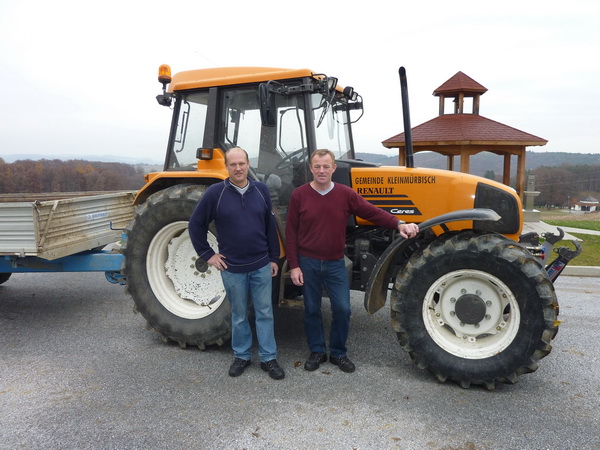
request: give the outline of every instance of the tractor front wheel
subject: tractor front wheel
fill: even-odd
[[[557,333],[558,304],[553,286],[541,264],[522,246],[498,234],[466,231],[441,237],[413,256],[397,277],[392,295],[392,320],[401,345],[420,368],[429,370],[441,381],[452,380],[464,387],[476,384],[492,389],[500,382],[515,383],[518,375],[535,371],[539,360],[546,356],[551,350],[550,342]]]

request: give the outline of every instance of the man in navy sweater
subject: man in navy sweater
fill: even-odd
[[[277,362],[272,300],[272,278],[278,274],[279,242],[268,187],[262,183],[248,179],[249,161],[247,152],[240,148],[232,148],[224,155],[229,178],[210,186],[197,205],[189,221],[189,234],[197,254],[210,265],[221,272],[223,282],[232,310],[232,345],[234,360],[229,369],[229,376],[240,376],[251,362],[252,350],[252,333],[248,317],[248,303],[251,296],[254,309],[261,367],[274,379],[284,379],[285,373]],[[220,253],[215,253],[209,245],[207,239],[209,224],[215,222]]]
[[[348,186],[332,183],[332,175],[336,168],[334,154],[328,150],[317,150],[311,155],[310,168],[314,181],[296,188],[292,194],[288,211],[286,227],[286,256],[289,263],[291,280],[296,286],[302,286],[304,301],[304,326],[309,348],[311,352],[303,367],[309,371],[314,371],[327,360],[326,349],[321,311],[322,287],[326,288],[331,304],[332,318],[329,347],[329,360],[345,372],[354,372],[356,366],[347,356],[346,342],[348,335],[351,310],[350,303],[349,281],[344,262],[344,251],[346,240],[346,228],[348,217],[353,214],[385,228],[396,229],[403,238],[412,238],[418,233],[418,227],[415,223],[408,224],[398,220],[395,216],[369,203]]]

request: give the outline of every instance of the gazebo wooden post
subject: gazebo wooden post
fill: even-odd
[[[464,110],[464,93],[460,92],[458,96],[458,114],[463,114]]]
[[[503,184],[508,185],[510,185],[510,181],[511,161],[511,154],[505,154],[504,157],[503,172],[503,176],[502,180]]]
[[[464,173],[469,173],[470,163],[470,154],[468,150],[464,148],[460,148],[460,171]]]
[[[404,147],[399,147],[399,152],[398,165],[401,166],[406,166],[406,148]]]
[[[525,146],[524,145],[518,155],[517,172],[517,189],[516,187],[517,192],[520,197],[522,202],[524,201],[525,174],[526,156]]]
[[[480,94],[476,94],[473,98],[473,114],[479,115],[480,98]]]

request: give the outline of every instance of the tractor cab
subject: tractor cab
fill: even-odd
[[[158,96],[159,104],[173,105],[174,111],[165,166],[165,176],[170,172],[194,171],[194,176],[213,178],[217,181],[227,176],[224,164],[220,162],[221,175],[217,174],[216,158],[221,160],[224,152],[233,147],[241,147],[248,152],[250,160],[250,176],[265,183],[269,187],[276,210],[285,214],[292,190],[310,180],[307,162],[310,152],[320,148],[326,148],[334,152],[337,159],[352,159],[354,155],[351,126],[362,114],[362,100],[351,87],[340,89],[335,79],[306,70],[294,70],[259,68],[227,68],[196,70],[179,74],[170,83],[170,91]]]

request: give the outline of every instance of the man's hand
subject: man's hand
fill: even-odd
[[[278,264],[274,262],[271,262],[270,265],[271,269],[271,273],[272,277],[276,277],[278,273]]]
[[[228,266],[225,262],[226,257],[222,255],[217,253],[212,256],[207,262],[210,265],[214,267],[219,271],[226,270]]]
[[[290,274],[291,279],[294,285],[298,286],[302,286],[304,284],[302,271],[299,267],[297,268],[291,269]]]
[[[398,226],[398,230],[400,234],[404,239],[413,238],[417,234],[419,230],[418,225],[417,225],[413,223],[399,223]]]

